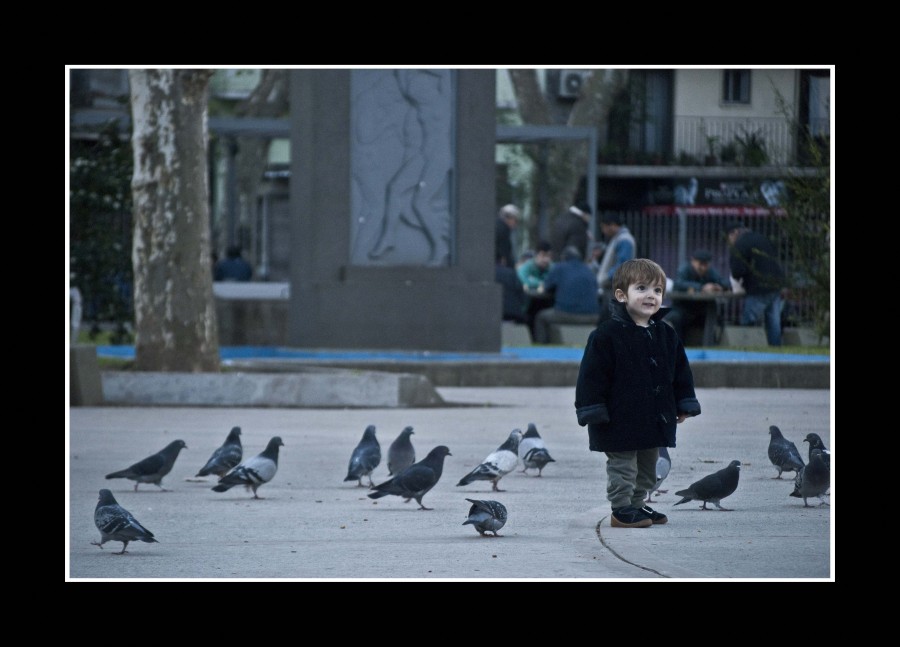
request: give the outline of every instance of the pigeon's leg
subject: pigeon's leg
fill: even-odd
[[[818,497],[820,501],[819,506],[824,506],[822,505],[830,506],[830,504],[824,500],[825,499],[820,496]]]
[[[137,492],[138,488],[139,482],[136,481],[134,487],[134,491]]]
[[[653,503],[652,496],[653,492],[652,491],[648,491],[648,495],[646,500],[646,503]]]
[[[501,536],[496,532],[498,531],[493,531],[494,533],[493,537],[503,537]]]
[[[112,553],[115,554],[122,555],[126,553],[127,544],[130,543],[127,541],[123,541],[123,546],[122,551],[117,553]]]
[[[404,503],[409,503],[411,501],[412,497],[408,498],[406,498],[404,499]]]
[[[776,477],[772,477],[772,479],[782,479],[782,471],[780,468],[778,474]]]
[[[493,491],[500,492],[504,492],[504,490],[499,489],[498,486],[498,481],[499,479],[492,481],[493,489],[492,487]]]
[[[168,490],[161,485],[161,483],[156,483],[157,487],[159,487],[161,492],[167,492],[170,490]]]
[[[706,501],[703,501],[703,503],[700,509],[703,510],[708,510],[708,508],[706,506]]]
[[[542,467],[539,468],[539,472],[537,476],[540,477],[542,476]]]
[[[365,487],[362,483],[361,477],[359,477],[358,480],[358,487]]]
[[[91,541],[93,542],[89,542],[93,545],[100,547],[100,549],[103,549],[103,541],[99,542],[95,542]]]
[[[429,508],[425,506],[424,505],[421,500],[420,498],[416,498],[418,504],[419,502],[420,508],[418,509],[423,510],[433,510],[433,508]]]
[[[373,481],[370,473],[368,476],[369,476],[370,485],[370,489],[374,489],[375,485]]]
[[[668,490],[658,490],[657,489],[656,494],[664,494],[668,493]]]
[[[713,501],[713,502],[718,510],[723,511],[733,511],[733,509],[728,509],[721,506],[718,501]]]
[[[804,507],[814,507],[809,505],[808,505],[806,497],[803,497],[804,501]]]

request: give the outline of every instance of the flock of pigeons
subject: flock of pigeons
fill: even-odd
[[[415,462],[415,450],[409,437],[414,433],[412,427],[406,427],[391,444],[388,450],[387,463],[390,479],[377,485],[372,481],[371,474],[380,463],[382,458],[380,445],[375,435],[375,425],[369,425],[351,455],[345,482],[356,480],[358,486],[363,487],[362,478],[368,476],[370,489],[369,498],[376,499],[390,495],[402,496],[407,502],[414,498],[422,510],[432,510],[422,503],[422,498],[436,485],[442,474],[445,456],[452,455],[446,445],[435,446],[420,462]],[[544,467],[553,460],[534,423],[530,423],[525,433],[515,428],[503,443],[457,483],[458,487],[480,480],[491,481],[493,491],[502,492],[497,485],[501,478],[514,470],[521,460],[524,474],[530,469],[537,469],[540,477]],[[495,537],[507,521],[507,508],[496,500],[467,499],[472,505],[463,525],[470,524],[484,537],[490,531]]]
[[[377,485],[370,477],[382,458],[375,426],[369,424],[351,455],[345,481],[354,481],[363,488],[362,477],[368,477],[371,499],[393,495],[416,501],[422,510],[431,510],[421,500],[437,483],[442,475],[445,457],[452,455],[446,445],[437,445],[418,463],[410,437],[414,432],[412,427],[405,427],[388,448],[387,463],[390,478]],[[272,437],[263,452],[243,462],[240,427],[233,427],[221,447],[217,448],[196,476],[215,475],[219,481],[211,490],[220,493],[242,484],[258,499],[257,489],[275,476],[278,466],[279,447],[285,445],[279,436]],[[777,426],[771,425],[768,458],[778,470],[777,479],[785,472],[795,472],[794,489],[789,496],[803,498],[805,507],[810,507],[807,498],[815,497],[826,504],[823,498],[830,486],[830,454],[818,433],[808,433],[804,441],[810,444],[808,464],[804,462],[795,444],[785,438]],[[456,484],[461,487],[480,480],[491,481],[493,491],[504,492],[497,486],[502,477],[516,469],[520,461],[526,474],[529,469],[537,469],[539,478],[545,466],[553,460],[534,424],[530,422],[525,433],[518,429],[512,430],[506,440]],[[91,544],[101,547],[108,541],[123,542],[122,555],[132,541],[157,542],[153,534],[139,523],[129,511],[120,506],[109,489],[101,489],[93,517],[102,539]],[[708,502],[725,511],[719,502],[737,490],[741,462],[733,459],[728,466],[704,477],[676,493],[681,499],[674,506],[694,500],[701,501],[703,510]],[[162,489],[162,480],[172,469],[180,451],[186,447],[184,440],[175,440],[158,452],[124,469],[106,475],[106,479],[125,478],[135,482],[135,492],[141,483],[153,484]],[[464,525],[471,524],[482,536],[491,531],[495,537],[507,521],[508,511],[501,502],[466,498],[471,505]],[[652,502],[652,493],[667,492],[659,489],[672,467],[667,449],[662,447],[657,465],[657,480],[646,501]]]

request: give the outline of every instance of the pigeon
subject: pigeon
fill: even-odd
[[[276,436],[271,438],[263,452],[242,463],[220,479],[217,485],[211,489],[216,492],[224,492],[237,485],[244,485],[248,490],[252,490],[255,499],[262,499],[257,494],[257,489],[262,485],[268,482],[275,476],[278,466],[279,447],[284,445],[280,437]]]
[[[659,494],[668,492],[668,490],[659,490],[660,486],[668,475],[671,467],[671,460],[668,452],[667,447],[659,447],[659,455],[656,466],[656,476],[657,480],[653,486],[648,492],[646,503],[652,503],[652,494],[655,493]]]
[[[387,465],[390,476],[394,476],[411,465],[415,462],[415,451],[410,440],[410,436],[414,433],[412,426],[406,426],[400,433],[390,446],[388,452],[388,460]]]
[[[518,462],[518,447],[523,435],[520,429],[514,429],[509,435],[506,441],[496,450],[488,455],[482,463],[477,466],[457,483],[457,486],[463,486],[477,480],[491,480],[493,487],[493,491],[502,492],[498,487],[499,480],[506,474],[514,470]]]
[[[162,478],[170,472],[181,449],[188,448],[183,440],[175,440],[160,451],[138,462],[123,470],[107,474],[106,479],[125,478],[136,481],[134,488],[136,492],[140,483],[151,483],[157,485],[161,490],[166,491],[161,484]]]
[[[518,446],[518,456],[521,460],[524,467],[522,473],[527,473],[528,468],[536,468],[539,470],[538,477],[542,476],[542,469],[547,463],[556,461],[550,455],[543,440],[539,434],[534,423],[529,423],[527,429]]]
[[[196,475],[198,477],[206,476],[212,474],[218,477],[222,477],[230,470],[240,463],[243,455],[242,446],[240,439],[241,429],[237,426],[232,428],[223,445],[216,449],[210,458],[204,466]]]
[[[443,445],[439,445],[432,449],[424,459],[410,466],[392,478],[373,487],[375,491],[368,494],[369,498],[376,499],[389,495],[395,495],[410,499],[415,498],[421,510],[433,510],[422,503],[422,498],[436,485],[442,474],[445,457],[452,455],[448,447]]]
[[[803,442],[809,442],[809,460],[812,461],[812,454],[814,449],[821,449],[823,454],[822,456],[824,463],[830,468],[830,451],[825,446],[820,436],[815,433],[808,433]]]
[[[777,426],[773,425],[769,427],[770,440],[768,448],[768,456],[773,465],[778,469],[778,475],[772,479],[782,479],[781,475],[783,471],[793,471],[797,473],[803,468],[804,463],[800,454],[795,444],[785,438],[780,430]]]
[[[678,491],[674,494],[685,497],[673,505],[677,505],[694,500],[704,501],[700,509],[707,510],[706,503],[711,502],[721,511],[731,511],[720,506],[720,501],[730,495],[737,489],[741,464],[739,460],[732,460],[728,466],[693,483],[686,489]]]
[[[375,486],[370,473],[379,465],[381,458],[380,446],[375,436],[375,425],[369,425],[365,430],[363,436],[353,451],[349,463],[347,475],[343,481],[358,480],[358,487],[363,487],[362,476],[369,476],[370,487]]]
[[[508,515],[506,507],[500,502],[493,500],[479,500],[466,498],[472,505],[468,513],[468,518],[462,525],[472,524],[481,536],[486,536],[487,531],[493,532],[495,537],[501,537],[496,532],[505,525]]]
[[[795,478],[795,487],[789,496],[803,498],[805,507],[812,507],[807,502],[808,497],[818,497],[821,505],[827,505],[823,498],[830,485],[830,468],[824,460],[824,450],[815,448],[811,450],[809,464],[799,471]]]
[[[120,506],[109,489],[100,489],[98,501],[94,514],[95,524],[101,534],[101,541],[91,543],[103,549],[103,544],[109,541],[118,541],[123,543],[122,551],[114,554],[125,554],[128,543],[134,541],[142,541],[148,543],[158,543],[158,540],[154,538],[154,534],[142,526],[129,511]]]

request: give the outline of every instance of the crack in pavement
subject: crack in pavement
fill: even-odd
[[[655,574],[664,578],[668,578],[670,577],[654,569],[638,564],[627,559],[618,553],[605,541],[601,531],[602,522],[608,517],[604,516],[598,522],[595,528],[595,531],[602,545],[614,555],[618,559],[628,564],[638,568]]]

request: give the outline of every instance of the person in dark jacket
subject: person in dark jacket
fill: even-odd
[[[526,314],[527,300],[523,285],[520,280],[515,269],[507,266],[505,260],[501,255],[495,259],[495,282],[502,285],[502,320],[520,323],[527,323]]]
[[[730,246],[730,266],[731,276],[740,283],[746,293],[743,304],[740,323],[749,326],[764,325],[769,346],[778,346],[782,344],[781,316],[784,303],[781,292],[785,284],[785,273],[777,258],[777,251],[774,245],[765,235],[753,231],[738,221],[726,223],[726,230]]]
[[[581,260],[586,260],[587,256],[588,243],[590,238],[589,229],[592,213],[590,207],[583,203],[576,206],[571,206],[567,212],[559,216],[555,221],[551,240],[553,257],[557,259],[561,258],[564,249],[569,246],[573,246],[578,249]]]
[[[513,268],[515,259],[513,252],[513,240],[512,242],[513,231],[517,228],[521,214],[518,208],[512,204],[507,204],[500,209],[498,213],[498,217],[495,224],[495,258],[503,258],[505,267]]]
[[[615,300],[610,317],[589,335],[577,378],[575,407],[579,426],[588,425],[589,450],[607,453],[607,495],[612,507],[611,525],[615,527],[646,527],[667,522],[667,517],[645,505],[644,501],[655,483],[659,446],[675,447],[677,424],[702,412],[695,394],[692,372],[682,343],[673,329],[661,321],[669,309],[661,306],[665,291],[666,277],[661,267],[650,259],[632,259],[622,264],[613,277],[612,289]]]

